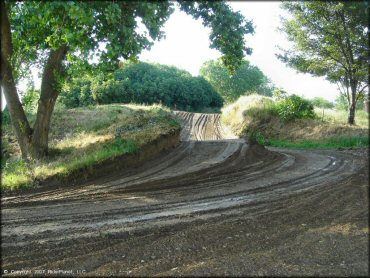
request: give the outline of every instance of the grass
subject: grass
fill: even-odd
[[[290,121],[282,121],[279,117],[274,108],[274,99],[258,95],[248,95],[240,98],[234,103],[223,108],[222,115],[222,122],[232,129],[234,133],[240,136],[245,136],[253,138],[262,144],[280,147],[307,149],[323,149],[365,147],[369,147],[369,115],[364,111],[356,111],[356,125],[347,125],[347,112],[330,109],[315,109],[316,117],[313,119],[298,119]]]
[[[304,140],[300,141],[292,142],[286,140],[272,139],[269,141],[269,145],[275,147],[287,148],[304,149],[327,149],[350,148],[363,148],[369,146],[369,137],[352,137],[348,138],[331,138],[316,140]]]
[[[223,108],[221,118],[222,123],[230,127],[235,134],[240,135],[243,131],[246,125],[248,125],[251,119],[259,119],[264,122],[268,122],[273,114],[272,111],[273,101],[271,98],[255,94],[240,97],[237,101]]]
[[[335,124],[347,124],[348,112],[344,110],[326,109],[316,107],[314,112],[318,115],[317,116],[321,121],[330,123]],[[360,111],[356,111],[355,118],[355,122],[356,126],[358,126],[362,128],[369,128],[369,115],[363,110],[358,110]]]
[[[10,124],[3,125],[2,142],[2,153],[5,154],[1,164],[2,176],[1,190],[11,190],[29,187],[40,181],[44,180],[50,177],[57,177],[63,180],[71,174],[79,170],[86,169],[116,156],[138,152],[142,146],[156,139],[160,136],[180,129],[180,125],[173,117],[169,109],[159,105],[146,106],[129,104],[125,105],[114,104],[83,108],[67,109],[59,109],[53,114],[49,139],[49,156],[45,159],[31,161],[27,163],[20,158],[20,151],[11,128]]]

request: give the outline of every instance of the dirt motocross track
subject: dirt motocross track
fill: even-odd
[[[283,149],[268,149],[228,136],[221,125],[219,115],[176,112],[184,121],[181,144],[173,150],[144,164],[138,168],[125,170],[120,173],[108,173],[100,178],[78,186],[52,189],[45,187],[40,192],[24,193],[14,196],[2,196],[2,274],[18,276],[25,275],[67,276],[71,275],[94,276],[204,276],[209,275],[230,276],[301,276],[306,275],[365,276],[369,275],[368,174],[368,161],[367,150],[349,151],[303,151]]]

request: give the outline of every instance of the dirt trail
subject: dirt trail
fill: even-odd
[[[368,162],[366,151],[302,151],[273,149],[269,150],[259,146],[250,146],[243,140],[229,135],[223,128],[218,114],[176,113],[183,121],[182,142],[175,150],[146,163],[138,168],[108,175],[76,187],[52,189],[2,198],[2,274],[12,273],[17,276],[22,274],[114,276],[243,275],[308,275],[365,276],[369,273],[368,250]]]

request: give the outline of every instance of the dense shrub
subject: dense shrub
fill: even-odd
[[[160,103],[167,106],[182,110],[195,111],[205,108],[220,108],[223,104],[223,99],[203,77],[194,77],[188,72],[169,66],[141,62],[137,63],[123,63],[122,68],[116,71],[113,78],[106,81],[97,79],[93,80],[89,78],[79,78],[75,79],[67,86],[61,97],[63,103],[68,107],[74,107],[92,104],[127,103],[143,103],[147,104]]]
[[[276,109],[278,114],[281,119],[287,121],[295,119],[310,118],[312,119],[315,118],[314,105],[308,100],[303,98],[296,95],[291,95],[279,100],[276,104]]]
[[[72,82],[67,83],[62,92],[60,96],[60,100],[65,106],[70,108],[90,105],[95,103],[95,99],[93,97],[91,89],[92,83],[91,79],[86,76],[84,77],[80,77],[74,78]]]

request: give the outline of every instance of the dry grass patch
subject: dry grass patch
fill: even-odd
[[[337,111],[329,109],[325,109],[323,114],[322,109],[315,109],[316,117],[313,119],[298,119],[287,121],[281,119],[275,109],[275,103],[273,99],[259,95],[242,96],[234,103],[228,106],[223,109],[221,118],[223,123],[231,128],[233,132],[239,136],[255,136],[260,143],[283,147],[293,147],[296,145],[305,148],[310,148],[314,147],[323,148],[354,147],[368,147],[369,137],[368,114],[364,111],[357,111],[356,118],[356,125],[346,125],[347,115],[345,111]]]

